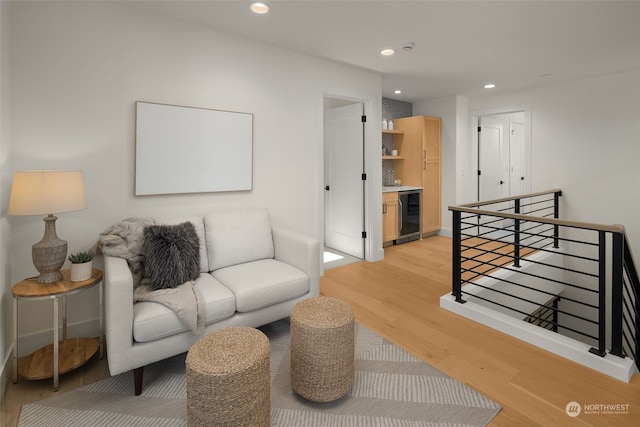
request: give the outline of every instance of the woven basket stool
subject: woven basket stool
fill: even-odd
[[[231,327],[216,331],[201,338],[189,349],[186,359],[187,403],[188,426],[270,426],[270,347],[268,338],[259,330],[247,327]]]
[[[351,388],[355,379],[354,362],[354,312],[348,304],[335,298],[319,297],[301,301],[295,305],[290,314],[291,348],[291,384],[295,392],[306,399],[317,402],[329,402],[344,396]]]

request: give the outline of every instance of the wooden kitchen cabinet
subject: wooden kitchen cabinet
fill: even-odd
[[[396,129],[404,132],[403,139],[403,162],[398,162],[396,169],[396,177],[401,179],[403,185],[419,186],[423,188],[422,199],[422,235],[435,234],[441,227],[441,119],[437,117],[416,116],[413,117],[394,119]]]
[[[398,214],[398,192],[384,192],[382,195],[383,213],[382,218],[383,216],[383,243],[395,240],[398,238],[399,231]]]

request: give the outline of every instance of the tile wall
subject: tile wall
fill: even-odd
[[[409,117],[413,115],[412,110],[412,104],[408,102],[395,100],[382,97],[382,116],[379,120],[386,119],[387,121],[402,117]],[[382,160],[382,171],[383,185],[393,185],[394,175],[394,160]],[[393,135],[389,134],[383,134],[381,152],[386,149],[386,152],[390,153],[393,148]]]

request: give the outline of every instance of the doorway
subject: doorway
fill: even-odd
[[[472,174],[473,183],[471,187],[474,191],[473,200],[484,201],[504,198],[532,192],[531,165],[531,113],[529,108],[515,108],[511,109],[476,112],[470,115],[472,128],[472,153],[470,167],[476,172]],[[504,202],[491,207],[496,210],[506,210],[514,207],[514,202]],[[491,227],[509,227],[513,222],[509,220],[493,222]],[[479,222],[477,231],[479,235],[493,233],[493,228],[484,228]],[[521,213],[525,213],[529,210],[526,199],[522,204]]]
[[[478,113],[472,116],[472,125],[474,130],[473,163],[472,170],[476,170],[474,186],[475,190],[474,200],[488,200],[524,194],[531,192],[531,117],[529,108]]]
[[[362,120],[364,113],[364,104],[360,102],[332,99],[325,99],[324,119],[324,239],[326,248],[362,260],[365,256],[365,241],[363,236],[365,204],[363,175],[364,171],[364,124]]]

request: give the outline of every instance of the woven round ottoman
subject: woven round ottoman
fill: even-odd
[[[201,338],[189,349],[186,359],[187,403],[188,426],[270,426],[270,347],[268,338],[259,330],[247,327],[231,327],[216,331]]]
[[[291,341],[291,384],[294,391],[306,399],[316,402],[329,402],[344,396],[351,388],[355,379],[354,364],[354,312],[346,302],[334,298],[318,297],[301,301],[295,305],[291,312],[290,319]]]

